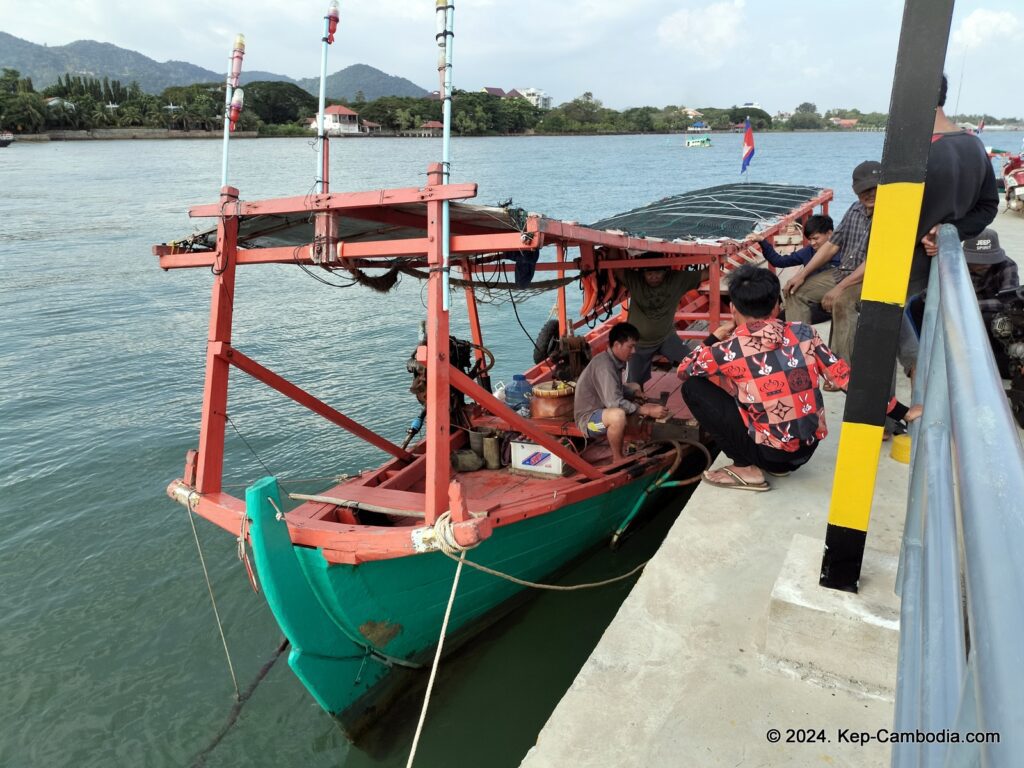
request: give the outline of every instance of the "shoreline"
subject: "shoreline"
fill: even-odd
[[[166,140],[223,140],[223,131],[194,131],[136,128],[117,128],[119,129],[64,130],[30,134],[15,134],[14,143],[43,143],[69,141]],[[483,134],[452,137],[462,139],[491,138],[545,138],[631,136],[675,136],[682,137],[702,135],[741,135],[741,131],[723,131],[687,132],[600,132]],[[344,134],[328,137],[332,139],[406,139],[441,138],[440,134],[400,132],[402,133]],[[884,130],[841,130],[810,129],[806,130],[775,130],[761,131],[758,135],[790,133],[811,134],[815,133],[841,134],[880,133]],[[231,135],[231,139],[311,139],[314,135],[282,135],[262,134],[258,131],[236,131]]]

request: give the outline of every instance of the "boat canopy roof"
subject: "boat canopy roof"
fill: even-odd
[[[351,243],[412,239],[425,237],[427,230],[427,202],[417,202],[380,207],[342,210],[336,217],[336,238]],[[239,217],[238,245],[247,248],[270,248],[308,245],[314,238],[314,220],[309,213],[297,214],[265,214]],[[485,206],[452,201],[449,215],[453,234],[494,234],[520,232],[526,213],[518,209],[509,207]],[[195,246],[215,249],[217,231],[215,227],[193,235],[190,239]]]
[[[655,203],[612,216],[589,225],[590,229],[607,230],[619,230],[637,237],[651,237],[670,240],[740,239],[790,213],[793,209],[822,194],[823,190],[815,187],[757,183],[737,183],[702,189],[665,198]]]
[[[558,222],[574,227],[575,240],[587,241],[586,230],[628,235],[634,238],[651,238],[672,242],[740,240],[750,233],[767,227],[825,192],[817,187],[758,183],[735,183],[683,193],[582,226],[572,222]],[[336,238],[347,243],[410,240],[427,236],[427,202],[407,203],[341,209],[335,214]],[[240,215],[238,242],[244,248],[302,247],[314,241],[314,216],[304,213]],[[528,219],[539,219],[537,229],[546,230],[545,223],[559,220],[511,206],[487,206],[454,201],[449,205],[452,234],[485,235],[524,232]],[[192,250],[215,250],[217,228],[209,228],[187,238]]]

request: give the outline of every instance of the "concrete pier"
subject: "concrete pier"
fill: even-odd
[[[909,467],[889,457],[891,443],[883,443],[859,594],[821,589],[817,584],[845,394],[824,393],[830,434],[808,465],[787,478],[770,478],[772,492],[754,493],[700,486],[540,734],[523,763],[524,768],[697,766],[827,766],[834,768],[890,765],[890,746],[875,740],[861,744],[861,733],[876,734],[892,728],[899,607],[893,588],[905,513]],[[993,224],[1007,253],[1020,264],[1024,261],[1024,215],[1002,211]],[[901,375],[897,395],[904,402],[910,402],[909,381]],[[721,455],[715,466],[730,463]]]

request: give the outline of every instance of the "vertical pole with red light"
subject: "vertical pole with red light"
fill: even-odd
[[[238,34],[235,39],[227,73],[225,91],[224,126],[221,188],[227,187],[228,181],[228,171],[229,141],[230,133],[234,131],[243,105],[244,93],[238,86],[245,49],[245,38],[243,34]]]
[[[330,0],[328,10],[324,18],[324,32],[322,38],[321,67],[317,124],[317,156],[316,189],[317,193],[326,193],[329,189],[329,157],[328,140],[325,130],[327,60],[329,47],[334,41],[340,17],[339,5],[338,0]]]

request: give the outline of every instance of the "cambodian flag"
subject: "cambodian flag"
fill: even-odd
[[[741,174],[745,172],[755,153],[754,138],[752,128],[748,117],[745,122],[745,132],[743,142],[743,148]]]

